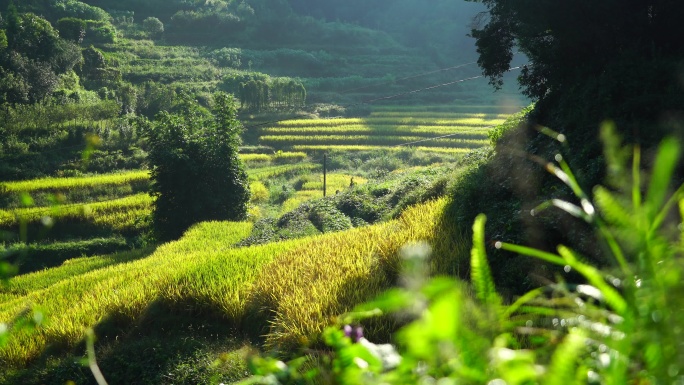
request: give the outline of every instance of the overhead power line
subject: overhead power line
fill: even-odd
[[[412,79],[429,75],[437,73],[449,71],[475,64],[478,62],[470,62],[468,63],[462,64],[455,66],[436,70],[424,73],[400,78],[390,81],[371,85],[363,86],[345,90],[338,92],[341,94],[349,93],[350,92],[369,88],[378,87],[386,85],[393,84],[396,82]]]
[[[383,100],[388,100],[403,96],[414,94],[443,87],[483,78],[483,75],[480,75],[444,83],[404,92],[397,94],[366,100],[359,102],[341,106],[343,108],[349,108],[369,104]],[[283,122],[302,118],[309,117],[309,114],[299,114],[286,118],[273,120],[255,124],[244,126],[245,129],[255,128]],[[425,76],[429,74],[446,71],[474,64],[476,62],[470,62],[459,65],[429,72],[406,77],[396,80],[403,80]],[[80,147],[80,144],[75,146],[71,146],[41,151],[43,153],[52,152],[71,148]],[[509,68],[506,72],[517,70],[529,65],[529,63],[525,65]],[[34,156],[41,155],[36,153],[34,154],[17,154],[18,157]],[[422,142],[442,138],[436,137],[418,141]],[[0,158],[1,159],[11,157],[6,155]],[[395,146],[408,145],[406,143]],[[340,93],[349,92],[350,90],[340,92]],[[366,88],[365,86],[357,89]]]
[[[399,97],[435,89],[478,79],[483,78],[483,75],[480,75],[472,77],[466,78],[422,88],[388,96],[376,98],[341,106],[343,108],[349,108],[367,104],[371,104],[374,102],[382,100],[387,100]],[[251,125],[245,126],[245,129],[254,128],[302,118],[310,116],[307,114],[299,114],[292,117],[274,120]],[[521,69],[527,65],[525,65],[509,68],[506,72],[510,72],[516,70]]]

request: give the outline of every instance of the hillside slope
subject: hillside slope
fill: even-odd
[[[141,338],[146,338],[150,346],[136,346],[145,351],[156,345],[154,356],[162,358],[171,354],[158,344],[172,337],[178,330],[163,331],[169,321],[184,314],[195,319],[194,324],[207,326],[217,334],[214,341],[224,341],[226,350],[244,336],[258,337],[264,333],[266,347],[288,349],[316,343],[318,334],[336,315],[373,296],[396,280],[399,264],[398,251],[406,242],[427,240],[433,244],[435,264],[442,265],[464,244],[440,235],[438,218],[445,204],[443,199],[418,206],[407,211],[397,220],[349,231],[247,248],[230,248],[249,231],[249,224],[231,223],[207,223],[196,226],[180,240],[161,247],[147,258],[102,266],[91,259],[76,260],[63,266],[16,278],[8,289],[3,289],[5,300],[0,308],[0,317],[7,319],[19,316],[30,303],[44,313],[48,322],[35,332],[22,332],[14,336],[0,354],[3,367],[19,369],[31,363],[34,369],[5,372],[2,383],[39,383],[48,379],[83,380],[84,373],[74,368],[69,357],[81,355],[84,328],[95,327],[103,370],[114,383],[139,383],[140,378],[154,378],[162,368],[133,364],[116,354],[131,351],[125,347]],[[189,328],[181,332],[188,338],[194,338],[202,332]],[[188,358],[199,348],[195,346],[177,353]],[[379,338],[387,331],[387,327],[378,326]]]

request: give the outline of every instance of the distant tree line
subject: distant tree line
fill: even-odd
[[[239,91],[238,93],[242,108],[247,110],[260,112],[272,109],[298,107],[304,106],[306,99],[306,90],[304,86],[300,81],[289,78],[271,78],[261,79],[257,78],[248,80],[239,84]]]

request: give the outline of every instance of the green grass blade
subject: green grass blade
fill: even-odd
[[[560,209],[573,216],[584,220],[587,222],[591,223],[593,219],[591,215],[582,208],[569,202],[557,199],[552,199],[551,201],[552,205]],[[590,212],[594,212],[591,209]]]
[[[632,199],[633,209],[636,213],[641,207],[642,203],[641,189],[640,166],[641,152],[639,146],[635,146],[634,150],[634,154],[632,168]]]
[[[536,258],[555,264],[563,266],[567,264],[562,258],[556,255],[536,249],[524,246],[517,245],[501,242],[497,242],[496,245],[497,248],[516,253]]]
[[[668,200],[663,207],[658,213],[652,222],[649,231],[649,235],[653,234],[657,229],[661,227],[667,216],[678,202],[680,198],[684,192],[684,184],[678,188],[678,189]]]
[[[577,383],[578,376],[576,372],[578,359],[585,349],[587,336],[579,329],[572,329],[554,353],[552,357],[549,369],[545,377],[544,383],[551,385],[565,385]]]
[[[578,182],[572,171],[567,163],[560,154],[556,154],[556,159],[564,173],[567,175],[568,185],[573,191],[576,196],[584,199],[588,199],[587,194],[583,191]]]
[[[628,264],[625,256],[619,244],[613,235],[607,227],[601,221],[597,221],[598,225],[599,231],[604,238],[623,272],[628,275],[631,274],[631,269]]]
[[[664,203],[666,193],[669,185],[680,154],[680,148],[678,142],[673,138],[668,138],[661,143],[652,172],[652,175],[647,195],[646,201],[648,205],[648,209],[649,219],[653,219]]]
[[[501,305],[501,299],[498,294],[491,273],[486,254],[484,229],[486,220],[486,216],[480,213],[475,220],[473,227],[473,246],[471,252],[471,280],[473,284],[477,298],[486,304],[493,305]]]
[[[618,314],[623,315],[627,308],[627,304],[624,298],[612,287],[605,281],[600,271],[592,266],[583,263],[579,260],[577,255],[573,251],[562,245],[558,247],[558,251],[568,265],[584,276],[590,284],[594,286],[601,291],[606,303],[614,309]]]
[[[544,288],[538,288],[528,292],[519,298],[512,304],[504,310],[504,316],[507,318],[516,312],[524,305],[530,301],[540,296],[544,292]]]

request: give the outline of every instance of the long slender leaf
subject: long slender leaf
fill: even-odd
[[[580,207],[569,202],[558,199],[552,199],[551,202],[554,206],[562,210],[571,215],[584,220],[589,223],[591,223],[593,218],[584,210]]]
[[[648,208],[649,219],[653,219],[664,203],[666,193],[679,158],[680,150],[678,142],[673,138],[667,138],[661,143],[652,172],[652,174],[646,200]]]
[[[567,183],[577,197],[585,199],[589,199],[587,195],[582,189],[572,171],[566,161],[560,155],[556,155],[556,159],[561,167],[562,171],[567,175],[568,181]]]
[[[512,304],[504,309],[504,315],[507,319],[509,317],[520,309],[520,307],[533,300],[543,294],[544,288],[538,288],[528,292],[519,298]]]
[[[497,242],[496,247],[504,250],[536,258],[552,263],[563,266],[567,263],[560,257],[556,255],[536,249],[524,246],[517,245],[501,242]]]
[[[477,298],[487,305],[500,305],[502,301],[497,292],[487,259],[485,244],[484,228],[486,221],[486,216],[480,213],[475,220],[473,227],[473,246],[471,252],[471,280],[473,284]]]
[[[612,287],[605,281],[599,270],[587,264],[582,263],[574,252],[568,248],[562,245],[558,247],[558,251],[569,266],[576,270],[586,278],[590,284],[594,286],[601,291],[606,303],[614,309],[619,315],[623,315],[627,308],[627,304],[624,298]]]
[[[634,149],[634,154],[632,168],[632,199],[633,209],[636,213],[641,207],[642,203],[641,189],[640,166],[641,153],[640,148],[637,144]]]
[[[597,222],[599,231],[604,238],[623,272],[627,275],[631,275],[632,270],[627,262],[626,258],[619,244],[608,227],[599,220]]]
[[[649,236],[650,236],[661,227],[664,221],[667,216],[678,202],[680,197],[684,192],[684,184],[678,188],[678,189],[668,200],[663,206],[663,207],[653,220],[649,229]]]

